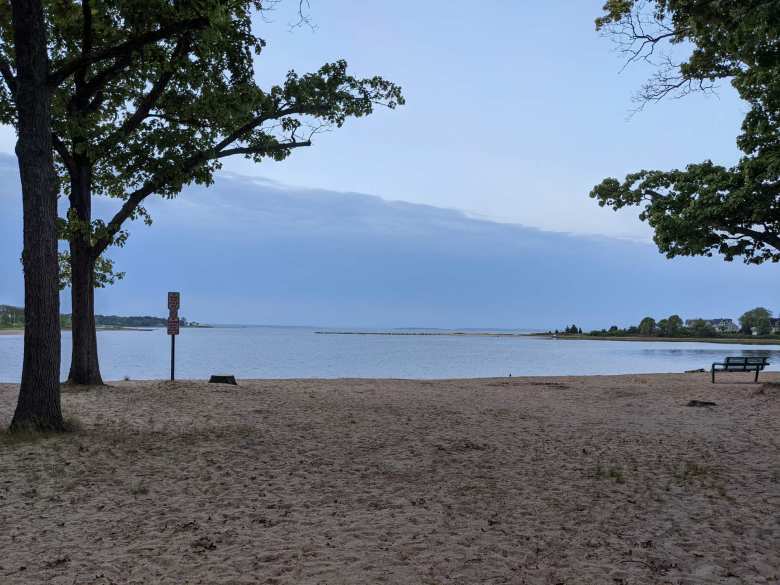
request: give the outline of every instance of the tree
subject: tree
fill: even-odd
[[[760,335],[765,335],[771,333],[771,322],[772,312],[762,307],[758,307],[744,313],[739,319],[741,332],[749,335],[751,334],[754,327]]]
[[[683,327],[683,321],[680,316],[676,314],[660,321],[658,325],[661,335],[669,337],[673,337],[679,334]]]
[[[50,98],[47,80],[49,72],[46,52],[47,36],[41,0],[12,0],[10,18],[12,43],[8,46],[15,58],[15,77],[11,72],[9,61],[0,58],[0,71],[5,79],[9,100],[5,107],[16,117],[18,136],[16,147],[22,188],[23,212],[23,260],[25,296],[25,326],[22,375],[17,406],[11,424],[11,430],[32,429],[58,431],[64,430],[59,388],[60,355],[59,300],[57,258],[57,185],[53,162],[50,120]]]
[[[346,61],[326,64],[314,73],[302,75],[290,71],[282,83],[263,90],[255,81],[253,61],[266,43],[252,33],[251,14],[263,8],[259,0],[172,2],[165,0],[82,0],[81,4],[53,2],[47,16],[51,38],[49,56],[53,69],[48,79],[52,88],[55,161],[70,208],[62,223],[62,236],[69,241],[69,275],[73,312],[73,351],[69,379],[74,383],[101,384],[94,319],[94,288],[115,278],[105,252],[112,246],[123,246],[127,240],[126,221],[140,219],[152,223],[144,205],[149,196],[173,198],[189,183],[210,184],[225,157],[243,156],[257,162],[267,158],[281,162],[296,148],[311,146],[314,135],[329,127],[340,127],[348,118],[369,115],[378,104],[393,108],[404,101],[399,87],[379,77],[357,79],[348,73]],[[113,218],[97,219],[91,214],[94,196],[113,197],[121,202]],[[5,105],[8,100],[8,91],[0,92],[0,122],[14,122]],[[10,50],[6,41],[0,44],[0,56]]]
[[[655,335],[655,320],[651,317],[646,317],[639,322],[639,335],[644,335],[646,336]]]
[[[708,160],[670,171],[643,170],[627,175],[622,182],[615,178],[606,178],[589,193],[599,204],[617,210],[627,206],[641,206],[639,217],[655,229],[654,240],[666,257],[722,254],[728,262],[739,256],[747,263],[777,262],[780,258],[780,208],[777,204],[780,193],[780,0],[741,0],[737,2],[716,2],[697,0],[608,0],[595,26],[616,40],[630,62],[643,60],[658,66],[656,73],[642,88],[637,98],[640,106],[669,96],[680,97],[696,91],[712,91],[717,81],[728,79],[749,107],[736,142],[743,154],[737,165],[726,167]],[[688,57],[678,62],[670,51],[681,51],[685,47],[692,47]]]
[[[691,322],[689,329],[691,334],[696,337],[713,337],[717,335],[715,328],[709,322],[702,319],[696,319]]]

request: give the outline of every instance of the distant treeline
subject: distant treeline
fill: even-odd
[[[24,313],[22,308],[6,305],[0,305],[0,327],[5,328],[10,328],[23,327],[24,321]]]
[[[96,325],[106,327],[165,327],[167,324],[167,318],[150,316],[135,316],[95,315]],[[180,317],[180,326],[185,327],[188,325],[186,318]],[[70,318],[70,315],[65,316]]]
[[[582,329],[573,324],[562,329],[547,333],[559,335],[581,335],[601,337],[661,337],[668,338],[681,337],[741,337],[746,336],[773,337],[780,333],[780,319],[772,318],[772,312],[762,306],[743,313],[736,324],[731,318],[707,319],[690,319],[685,321],[677,314],[658,320],[646,316],[639,324],[623,328],[613,325],[608,329],[594,330],[584,333]]]
[[[165,327],[167,324],[167,318],[150,316],[127,316],[105,315],[95,315],[96,325],[99,327],[120,327],[133,328],[156,327]],[[0,305],[0,328],[19,328],[23,327],[24,321],[24,308],[7,305]],[[71,314],[64,314],[60,316],[61,327],[71,327]],[[183,327],[199,325],[195,322],[189,323],[186,318],[180,317],[180,325]]]

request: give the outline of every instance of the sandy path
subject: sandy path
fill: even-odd
[[[81,420],[83,432],[25,443],[0,435],[0,584],[208,583],[341,584],[390,583],[637,584],[780,583],[780,388],[728,383],[711,386],[704,375],[677,375],[430,381],[354,380],[242,381],[239,388],[190,382],[120,382],[109,387],[65,394],[64,409]],[[0,427],[10,422],[17,387],[0,384]],[[715,408],[686,408],[689,399],[715,400]]]

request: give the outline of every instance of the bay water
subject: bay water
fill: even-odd
[[[317,333],[322,329],[299,327],[215,327],[182,329],[176,343],[176,372],[179,379],[204,379],[212,374],[227,373],[240,378],[451,378],[576,375],[674,372],[704,368],[728,355],[769,356],[772,370],[780,370],[780,345],[760,346],[682,342],[637,342],[553,339],[533,336],[417,335],[346,335]],[[163,328],[144,331],[99,331],[98,338],[102,373],[105,380],[136,379],[164,379],[170,376],[170,339]],[[18,382],[21,374],[23,336],[19,335],[0,335],[0,382]],[[71,343],[70,331],[63,333],[63,380],[69,364]]]

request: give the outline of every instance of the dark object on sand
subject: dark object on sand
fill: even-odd
[[[236,381],[235,376],[231,375],[212,375],[209,380],[209,383],[216,383],[237,385]]]
[[[754,383],[758,382],[759,372],[769,365],[768,357],[726,357],[725,362],[721,363],[713,363],[711,368],[712,378],[712,383],[715,383],[715,371],[730,372],[746,372],[755,371]]]
[[[716,406],[718,405],[714,402],[697,400],[692,400],[688,402],[686,406],[691,407],[703,407]]]
[[[702,373],[706,371],[704,368],[701,368],[697,369],[687,370],[683,373]]]

